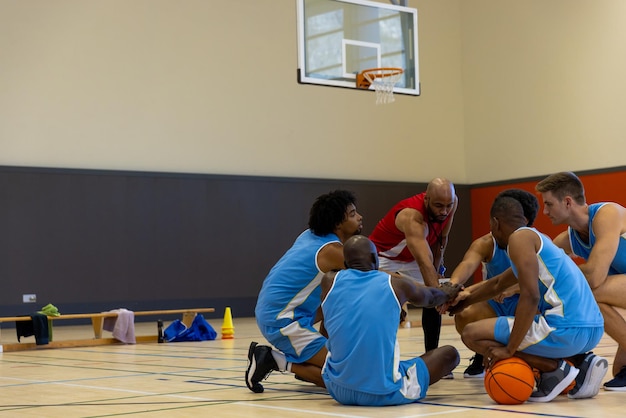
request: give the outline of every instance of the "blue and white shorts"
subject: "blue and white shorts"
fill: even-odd
[[[504,299],[502,303],[497,302],[494,300],[489,300],[488,302],[489,304],[495,312],[497,317],[504,316],[514,316],[517,306],[519,298],[519,293],[511,296]]]
[[[322,375],[327,389],[330,395],[338,402],[344,405],[377,406],[387,406],[407,404],[415,402],[425,397],[429,386],[430,376],[428,369],[425,363],[420,357],[409,360],[400,361],[399,366],[399,372],[402,376],[402,385],[400,389],[394,392],[382,395],[367,393],[357,390],[347,388],[339,383],[331,381],[323,371]]]
[[[286,326],[281,328],[262,325],[258,324],[260,331],[267,340],[271,344],[280,351],[285,354],[288,362],[297,363],[302,363],[306,362],[319,352],[325,346],[327,339],[314,327],[308,324],[311,319],[302,318],[301,322],[295,321]]]
[[[519,347],[519,351],[537,356],[551,358],[565,358],[584,353],[594,349],[601,339],[604,332],[604,327],[579,327],[557,328],[551,327],[542,315],[536,315],[534,321]],[[495,339],[499,342],[506,345],[508,343],[515,318],[509,316],[496,318],[496,323],[494,331]]]

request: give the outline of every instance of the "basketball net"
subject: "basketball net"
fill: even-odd
[[[374,68],[376,69],[364,70],[362,73],[363,77],[368,81],[376,93],[376,104],[386,104],[394,102],[393,90],[395,85],[399,80],[403,74],[403,70],[399,68]]]

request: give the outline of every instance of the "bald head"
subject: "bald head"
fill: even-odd
[[[446,179],[442,178],[435,178],[429,182],[426,191],[424,200],[426,204],[426,208],[429,220],[430,221],[439,223],[444,222],[447,218],[455,209],[457,199],[453,183]]]
[[[355,235],[348,239],[344,244],[343,252],[346,266],[349,268],[365,271],[374,270],[378,268],[378,259],[376,247],[366,236],[360,235]]]
[[[448,180],[444,178],[433,178],[429,183],[426,190],[426,194],[432,198],[440,197],[442,198],[455,196],[455,189],[453,183]]]

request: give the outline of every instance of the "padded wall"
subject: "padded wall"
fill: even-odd
[[[566,225],[553,225],[547,216],[543,214],[543,203],[539,194],[535,190],[535,185],[548,175],[544,176],[516,181],[478,185],[472,187],[470,195],[471,205],[472,239],[475,239],[489,232],[489,212],[494,198],[500,191],[511,188],[520,188],[536,194],[540,204],[540,211],[535,222],[536,228],[553,238],[566,229]],[[626,167],[619,167],[608,170],[580,173],[576,173],[584,184],[587,203],[591,203],[603,201],[613,201],[626,206]],[[476,274],[475,279],[480,279],[480,275]]]
[[[309,208],[318,195],[340,188],[352,190],[357,195],[357,209],[364,217],[364,233],[369,233],[377,221],[398,200],[424,190],[426,185],[413,183],[328,180],[60,169],[0,167],[0,277],[2,281],[0,296],[0,315],[28,314],[48,303],[53,303],[64,313],[100,311],[124,307],[132,310],[216,307],[215,317],[222,317],[224,307],[231,306],[234,316],[251,316],[262,281],[271,267],[307,225]],[[449,270],[458,263],[471,239],[469,204],[469,188],[457,185],[460,207],[452,233],[446,259]],[[37,304],[22,304],[22,294],[37,294]]]

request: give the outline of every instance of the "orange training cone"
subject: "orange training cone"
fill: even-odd
[[[224,318],[221,333],[222,331],[222,339],[234,339],[234,328],[231,311],[231,307],[226,307],[225,310]]]

